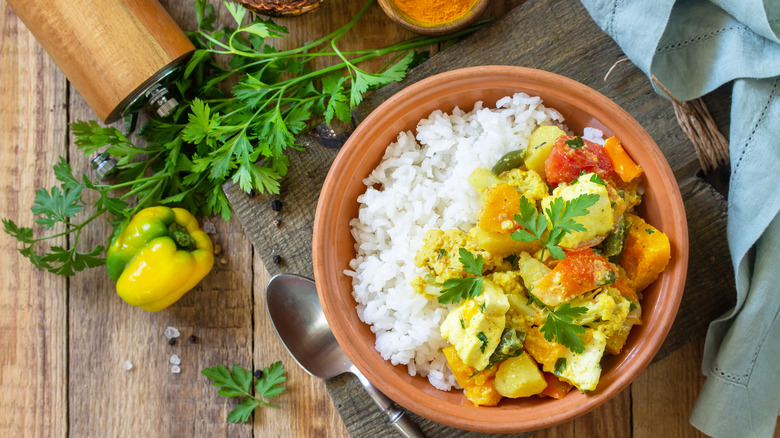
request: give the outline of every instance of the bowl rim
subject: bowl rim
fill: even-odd
[[[323,184],[315,214],[312,251],[315,281],[323,309],[336,338],[354,364],[377,388],[403,407],[433,421],[457,428],[482,432],[521,432],[539,430],[569,421],[603,404],[627,387],[649,364],[668,334],[682,298],[688,262],[688,232],[684,206],[675,178],[663,154],[646,130],[621,107],[599,92],[577,81],[551,72],[526,67],[493,65],[463,68],[442,73],[421,80],[399,91],[380,105],[359,124],[336,157]],[[355,303],[351,290],[338,291],[351,306],[333,300],[339,296],[328,292],[340,281],[347,266],[337,266],[328,253],[335,244],[332,231],[340,225],[333,207],[334,195],[342,193],[347,182],[341,176],[364,157],[361,149],[381,128],[378,119],[402,112],[415,103],[422,91],[441,83],[448,88],[460,86],[475,87],[504,82],[506,86],[531,95],[538,94],[557,96],[593,117],[596,126],[603,120],[614,119],[606,129],[619,137],[630,154],[640,144],[659,179],[652,186],[657,192],[668,194],[668,204],[664,206],[674,224],[674,235],[668,234],[672,247],[672,260],[663,275],[651,286],[660,320],[654,320],[639,327],[646,335],[638,338],[631,349],[622,353],[620,361],[610,372],[608,383],[603,372],[598,389],[587,395],[574,390],[562,400],[538,399],[533,405],[536,409],[521,406],[516,412],[544,411],[520,417],[502,414],[500,408],[476,408],[468,402],[459,406],[447,405],[447,412],[441,411],[442,400],[432,395],[433,388],[413,388],[422,394],[413,401],[403,389],[409,386],[393,376],[380,378],[377,368],[392,366],[381,358],[371,343],[373,354],[358,342],[361,327],[346,327],[336,322],[356,318]],[[544,409],[554,402],[556,411]],[[358,205],[353,199],[350,204]]]

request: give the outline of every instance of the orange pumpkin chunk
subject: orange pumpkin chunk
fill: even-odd
[[[627,285],[635,291],[640,292],[657,279],[659,275],[666,267],[670,261],[671,253],[670,243],[667,235],[635,215],[627,214],[633,223],[626,237],[623,250],[619,264],[624,268],[626,274],[623,278]]]
[[[483,206],[479,219],[478,226],[487,231],[498,233],[510,233],[516,228],[516,224],[514,220],[514,215],[520,213],[519,204],[521,196],[512,185],[502,183],[491,186],[486,190]]]

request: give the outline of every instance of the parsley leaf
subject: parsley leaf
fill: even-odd
[[[540,329],[547,341],[554,341],[565,346],[574,353],[580,354],[584,352],[584,343],[579,335],[585,334],[585,329],[571,321],[587,312],[587,307],[571,307],[570,303],[564,303],[554,310],[547,307],[548,314],[545,323]]]
[[[584,140],[580,136],[576,136],[575,138],[568,140],[565,141],[565,144],[569,146],[569,147],[573,149],[577,149],[581,148],[585,146]]]
[[[254,390],[256,395],[252,394],[253,373],[234,364],[231,370],[221,364],[214,367],[202,369],[201,373],[212,380],[211,384],[220,388],[219,394],[226,397],[238,397],[242,399],[227,416],[227,421],[235,423],[248,421],[253,411],[259,406],[280,407],[265,401],[282,393],[285,389],[283,384],[286,380],[285,371],[282,363],[278,361],[263,369],[262,376],[254,379]]]
[[[557,375],[561,375],[564,371],[567,365],[567,361],[566,358],[559,358],[555,363],[554,370],[554,374]]]
[[[520,200],[520,213],[515,215],[514,220],[523,227],[512,232],[511,236],[514,240],[526,242],[539,241],[543,247],[539,258],[544,260],[544,250],[549,251],[551,255],[557,259],[565,259],[565,253],[558,245],[564,236],[569,232],[586,230],[584,226],[574,220],[574,218],[586,215],[589,208],[599,200],[599,194],[582,194],[571,200],[565,200],[559,197],[553,199],[545,211],[546,215],[541,215],[533,205],[523,196]],[[545,236],[544,233],[549,227],[549,231]]]
[[[591,175],[590,181],[603,186],[606,186],[606,182],[597,174],[595,173]]]
[[[480,342],[480,350],[483,354],[485,350],[485,349],[489,342],[488,338],[487,337],[484,332],[479,332],[476,336]]]
[[[484,277],[482,275],[483,260],[481,254],[475,258],[473,254],[464,248],[459,248],[459,260],[463,266],[465,272],[476,276],[477,277],[457,278],[453,278],[449,279],[444,282],[442,292],[438,299],[439,303],[445,304],[456,303],[463,299],[474,298],[482,293],[482,285]]]

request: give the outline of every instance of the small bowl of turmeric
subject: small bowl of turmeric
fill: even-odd
[[[378,0],[380,5],[386,14],[393,20],[416,33],[428,35],[442,35],[455,32],[468,26],[478,19],[488,6],[489,0]]]

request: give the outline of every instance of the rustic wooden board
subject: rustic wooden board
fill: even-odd
[[[355,124],[359,123],[379,104],[404,87],[433,74],[467,66],[495,64],[527,66],[559,73],[584,83],[610,97],[640,121],[657,142],[670,163],[683,193],[690,230],[691,254],[688,281],[680,312],[672,331],[655,360],[664,357],[704,333],[710,320],[726,311],[733,303],[733,278],[725,236],[725,198],[696,176],[700,169],[693,147],[677,124],[671,104],[654,93],[646,77],[629,62],[620,63],[605,81],[605,75],[612,65],[624,56],[619,47],[596,26],[579,3],[559,0],[526,2],[489,27],[437,55],[413,70],[403,82],[390,85],[368,97],[355,111]],[[299,140],[307,151],[291,155],[292,166],[278,198],[284,201],[283,211],[275,212],[270,209],[271,197],[263,196],[249,197],[235,187],[227,187],[227,194],[246,233],[271,273],[292,272],[311,277],[311,231],[319,189],[331,163],[352,127],[346,126],[333,130],[322,127]],[[328,382],[328,389],[350,433],[356,436],[389,436],[393,433],[351,376],[342,376]],[[584,430],[610,430],[618,436],[624,436],[625,429],[608,424],[594,424],[604,421],[603,416],[589,415],[575,422],[575,427],[590,422]],[[423,430],[433,435],[470,436],[468,432],[458,431],[415,417]],[[630,401],[626,393],[598,412],[626,410]],[[283,262],[277,265],[272,262],[273,255],[281,255]],[[279,227],[273,225],[273,219],[279,220]]]
[[[4,234],[0,241],[0,252],[3,263],[0,280],[3,289],[0,293],[0,413],[0,436],[9,437],[42,436],[65,437],[68,429],[67,416],[59,415],[67,410],[67,350],[62,346],[67,344],[67,279],[39,271],[16,252],[17,242]],[[50,186],[55,180],[50,168],[67,149],[65,118],[66,81],[49,57],[11,12],[5,2],[0,2],[0,95],[4,98],[0,108],[0,148],[2,152],[0,163],[0,207],[3,215],[23,224],[31,224],[33,220],[28,202],[34,198],[36,188]],[[66,238],[57,238],[54,245],[66,245]]]

